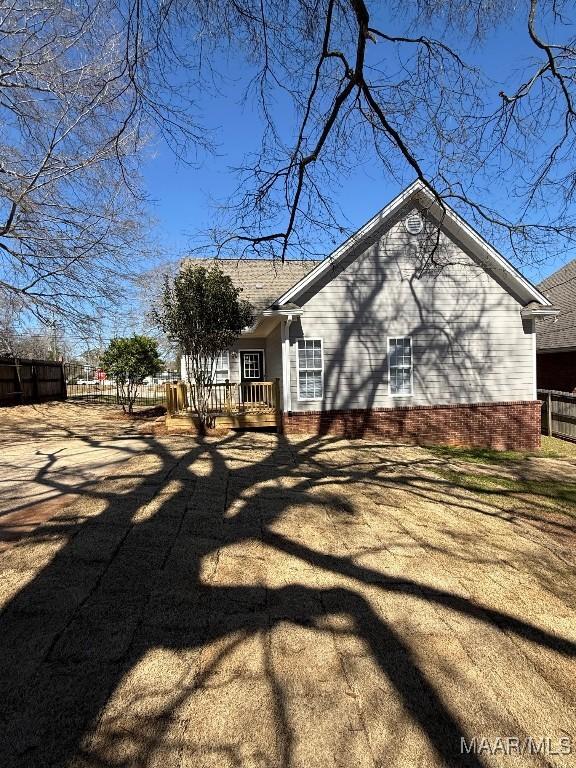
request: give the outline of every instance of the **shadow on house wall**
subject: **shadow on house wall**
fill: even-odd
[[[298,400],[298,367],[292,367],[292,407],[294,411],[319,410],[329,412],[363,408],[367,425],[373,408],[398,408],[415,406],[502,402],[533,399],[533,371],[531,326],[520,317],[521,304],[460,245],[427,224],[424,243],[406,232],[402,222],[408,210],[404,210],[389,228],[376,234],[370,243],[364,242],[342,262],[334,265],[320,282],[300,300],[305,314],[292,324],[290,331],[293,345],[302,337],[322,337],[324,349],[324,399],[309,403]],[[411,396],[390,396],[388,388],[388,337],[412,337],[413,391]],[[324,430],[329,430],[330,415],[326,413],[322,420]]]

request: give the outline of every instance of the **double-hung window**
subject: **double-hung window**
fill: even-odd
[[[300,339],[297,343],[298,389],[298,400],[322,400],[323,396],[323,357],[322,340],[318,339]]]
[[[229,363],[229,352],[224,350],[218,357],[216,362],[215,371],[214,383],[223,383],[230,378]]]
[[[213,368],[209,365],[208,360],[205,361],[204,368],[206,377],[210,377],[209,376],[213,370],[213,379],[212,383],[215,384],[223,383],[230,378],[229,363],[229,351],[224,351],[218,355]]]
[[[393,396],[412,395],[413,370],[412,347],[412,342],[411,337],[388,337],[388,362],[389,384],[389,394]]]

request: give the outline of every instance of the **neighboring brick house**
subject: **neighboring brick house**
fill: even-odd
[[[573,260],[550,276],[538,286],[540,291],[549,298],[558,311],[557,318],[540,318],[537,323],[537,379],[539,388],[557,390],[565,392],[576,392],[576,260]]]
[[[540,443],[540,406],[537,400],[535,316],[552,311],[550,301],[448,206],[442,212],[426,186],[416,181],[322,262],[275,263],[262,260],[218,260],[257,308],[257,319],[219,363],[218,380],[237,383],[279,379],[283,429],[288,433],[342,434],[350,437],[372,435],[394,440],[532,450]],[[431,260],[429,242],[441,218],[440,240]]]

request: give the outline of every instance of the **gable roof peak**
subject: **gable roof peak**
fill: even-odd
[[[443,229],[453,236],[473,253],[488,271],[498,275],[503,285],[525,305],[534,300],[545,307],[551,306],[551,302],[501,254],[492,246],[452,208],[445,202],[440,200],[430,185],[418,179],[407,187],[356,232],[278,299],[278,305],[293,301],[305,291],[314,285],[330,267],[344,259],[356,246],[375,233],[394,217],[411,198],[418,198],[418,203],[427,209],[429,214],[442,224]]]

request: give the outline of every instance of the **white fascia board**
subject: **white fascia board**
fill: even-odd
[[[437,221],[441,221],[448,231],[469,246],[485,265],[501,275],[502,279],[508,287],[523,296],[527,296],[526,303],[533,300],[545,306],[552,306],[552,302],[548,299],[503,256],[477,232],[455,211],[444,202],[444,211],[431,191],[423,185],[419,191],[420,200],[425,197],[425,207],[433,214]]]
[[[302,308],[270,308],[263,311],[262,314],[265,317],[272,317],[276,316],[280,317],[297,316],[301,316],[304,311]]]
[[[412,195],[423,187],[422,182],[418,180],[412,184],[347,240],[327,257],[309,273],[278,299],[277,303],[281,305],[287,303],[297,296],[301,295],[308,287],[312,285],[331,267],[345,256],[358,243],[379,227],[399,209]]]
[[[524,309],[522,312],[522,317],[526,318],[547,317],[554,317],[558,316],[559,312],[558,308],[550,308],[548,309],[545,308],[541,309]]]
[[[290,317],[301,316],[304,312],[304,310],[300,308],[271,308],[262,311],[256,318],[252,325],[243,329],[241,333],[242,336],[253,336],[255,332],[259,330],[260,326],[267,320],[271,318],[276,318],[280,320]],[[279,323],[275,323],[267,330],[266,335],[274,329]]]
[[[407,188],[300,281],[279,298],[277,302],[280,305],[293,301],[315,283],[326,271],[345,257],[352,248],[384,224],[412,197],[417,198],[421,205],[433,214],[449,231],[471,248],[484,265],[499,274],[505,285],[528,303],[533,300],[545,306],[551,306],[551,302],[506,259],[445,203],[442,209],[432,191],[422,181],[417,180]]]

